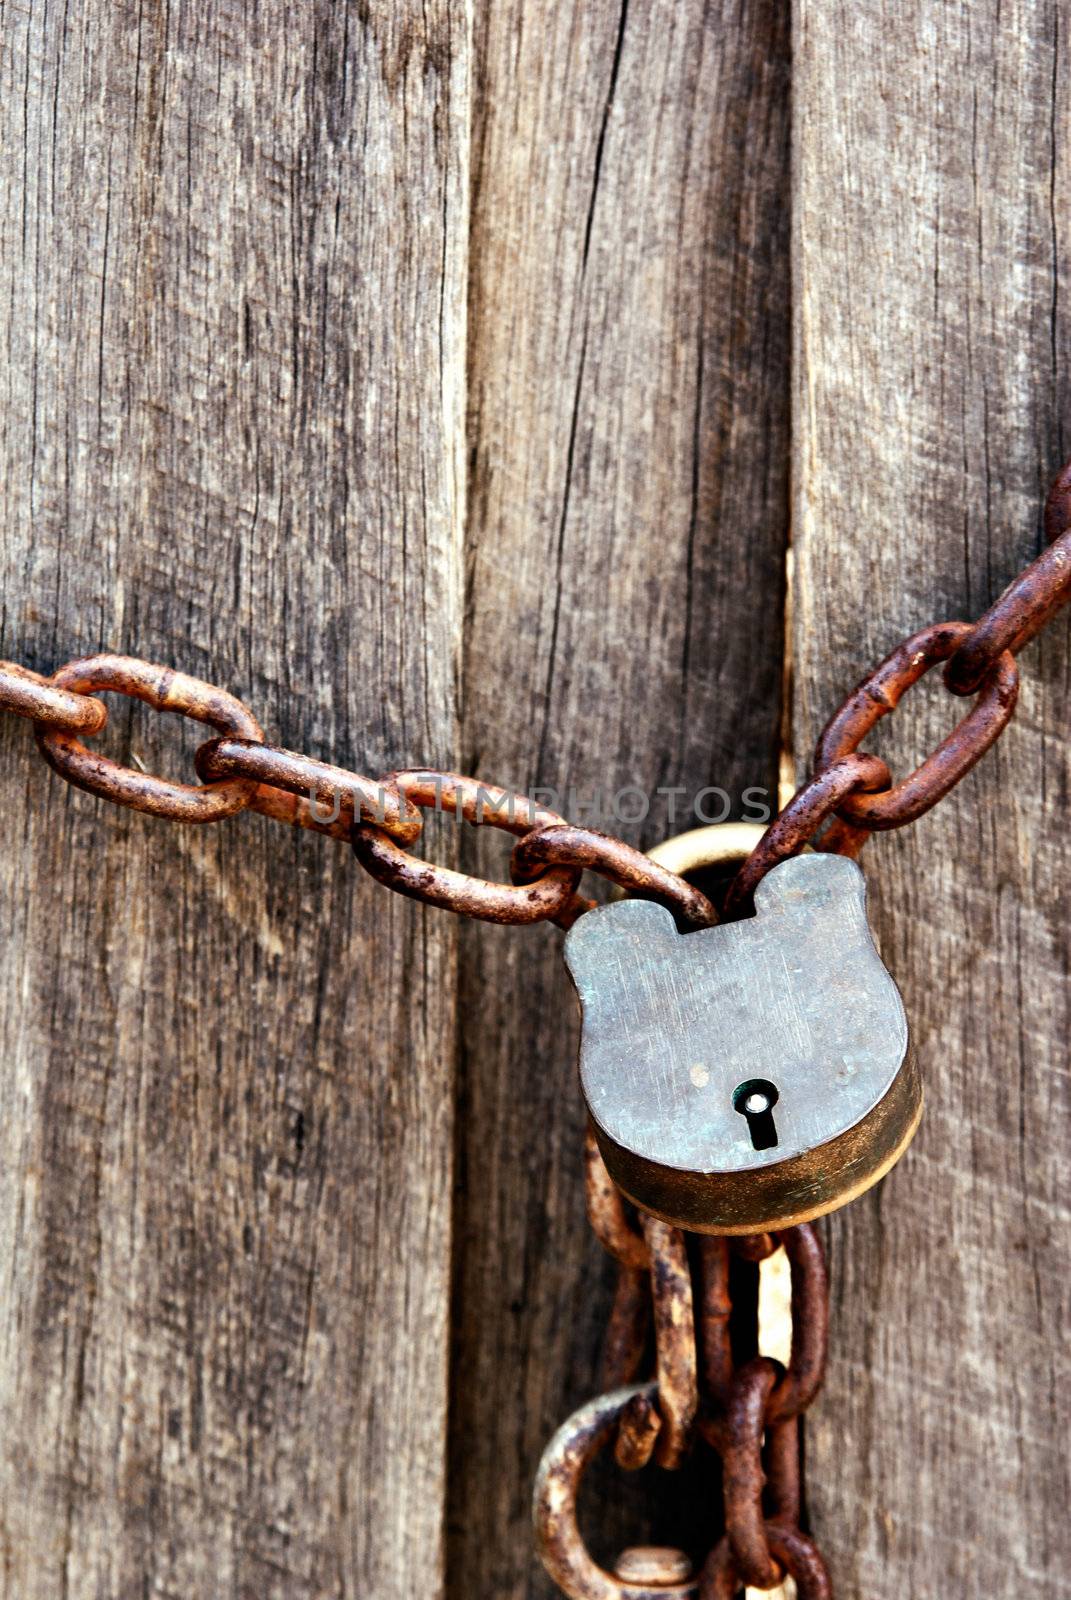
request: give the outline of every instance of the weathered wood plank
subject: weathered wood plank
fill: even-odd
[[[577,791],[576,821],[599,789],[607,800],[625,785],[685,787],[672,828],[662,799],[641,827],[608,817],[610,829],[645,844],[688,825],[687,802],[706,784],[731,792],[776,785],[781,654],[781,581],[787,498],[787,12],[781,5],[689,4],[511,4],[480,8],[475,54],[474,201],[470,318],[470,511],[462,748],[467,769],[501,782]],[[575,1077],[576,1013],[553,930],[466,929],[462,941],[457,1308],[451,1495],[450,1593],[461,1597],[551,1594],[531,1555],[530,1491],[539,1454],[556,1425],[593,1390],[611,1270],[585,1232],[580,1165],[583,1114]],[[596,1528],[604,1558],[642,1530],[643,1486],[612,1476]],[[501,873],[504,852],[482,838],[464,843],[473,865]]]
[[[929,1098],[920,1133],[904,1161],[879,1191],[830,1222],[835,1303],[830,1383],[808,1426],[811,1509],[842,1600],[913,1595],[1010,1596],[1071,1593],[1067,1438],[1068,1036],[1068,627],[1060,622],[1026,655],[1019,715],[997,750],[935,814],[867,850],[884,956],[903,988]],[[937,618],[975,616],[1040,545],[1040,498],[1067,448],[1071,395],[1067,312],[1068,48],[1064,9],[1048,0],[960,7],[928,3],[803,4],[795,33],[795,463],[797,742],[801,757],[842,692],[904,635]],[[963,708],[935,688],[915,690],[896,713],[896,733],[870,742],[903,773],[937,742]]]
[[[348,853],[250,818],[189,832],[96,803],[46,775],[25,726],[5,726],[0,857],[7,928],[0,980],[0,1224],[4,1286],[0,1314],[0,1594],[19,1600],[104,1596],[397,1597],[441,1592],[455,924],[387,895],[358,872]],[[0,291],[3,652],[45,668],[105,646],[174,663],[241,693],[276,738],[373,772],[414,759],[456,764],[454,666],[460,627],[469,48],[465,10],[434,0],[417,7],[205,3],[3,7],[0,77]],[[106,747],[166,771],[187,770],[195,738],[114,700]]]

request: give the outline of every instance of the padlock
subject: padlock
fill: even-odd
[[[866,916],[864,876],[853,860],[820,852],[788,859],[771,870],[756,888],[754,917],[682,935],[666,908],[641,900],[622,900],[582,916],[568,934],[564,952],[582,1007],[581,1084],[603,1158],[618,1187],[642,1209],[688,1230],[716,1233],[748,1233],[794,1225],[842,1206],[881,1179],[907,1147],[921,1117],[921,1087],[900,995],[876,948]]]

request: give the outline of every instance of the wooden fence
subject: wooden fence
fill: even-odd
[[[423,0],[19,2],[0,6],[1,652],[43,670],[108,647],[177,665],[240,694],[275,740],[372,773],[430,762],[508,784],[593,791],[775,787],[785,730],[801,771],[822,719],[868,665],[925,622],[978,613],[1039,546],[1039,499],[1070,444],[1068,16],[1058,0],[823,0],[622,0]],[[98,803],[46,774],[26,725],[4,726],[0,864],[8,933],[0,950],[0,1595],[5,1600],[501,1600],[550,1594],[530,1552],[529,1487],[546,1436],[591,1389],[611,1271],[583,1225],[575,1019],[555,930],[472,926],[388,895],[340,848],[251,817],[187,831]],[[1059,623],[1025,655],[1022,708],[1001,745],[941,809],[868,851],[875,924],[914,1021],[929,1105],[916,1145],[885,1184],[826,1225],[834,1285],[833,1366],[806,1431],[810,1517],[844,1600],[1071,1594],[1068,1515],[1068,629]],[[105,749],[178,773],[196,737],[114,699]],[[938,687],[917,689],[872,746],[905,772],[959,714]],[[591,1519],[609,1548],[640,1526],[636,1489],[605,1480]],[[501,841],[446,835],[440,857],[501,875]],[[614,827],[646,847],[668,830],[664,797],[641,825]],[[790,528],[796,583],[787,629],[783,579]]]

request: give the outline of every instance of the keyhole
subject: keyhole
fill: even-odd
[[[752,1079],[741,1083],[734,1092],[732,1097],[734,1109],[746,1118],[753,1148],[757,1150],[765,1150],[776,1146],[778,1142],[773,1113],[773,1109],[779,1098],[779,1092],[775,1085],[766,1080]]]

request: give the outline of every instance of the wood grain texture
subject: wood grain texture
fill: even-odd
[[[47,776],[25,725],[4,725],[0,860],[7,927],[0,978],[0,1417],[0,1594],[13,1600],[182,1597],[300,1600],[441,1593],[455,924],[383,894],[336,848],[251,818],[188,832],[98,803]],[[181,666],[242,694],[277,739],[374,773],[414,759],[454,764],[462,557],[469,36],[463,7],[202,3],[3,6],[0,16],[0,291],[3,652],[48,670],[74,655],[111,647]],[[189,775],[192,731],[114,701],[103,749]]]
[[[470,467],[462,748],[467,769],[508,784],[557,786],[576,821],[588,819],[594,793],[677,784],[688,790],[672,826],[662,799],[641,827],[609,817],[610,828],[644,844],[691,824],[684,811],[698,788],[718,784],[739,800],[745,786],[776,786],[782,630],[780,605],[787,501],[788,183],[788,13],[778,4],[526,4],[480,8],[475,48],[469,431]],[[462,932],[460,1089],[449,1591],[455,1598],[549,1596],[554,1589],[536,1568],[530,1536],[530,1490],[542,1446],[571,1409],[592,1394],[613,1273],[585,1229],[581,1173],[582,1106],[575,1078],[577,1022],[556,932],[467,928]],[[604,1560],[641,1533],[648,1486],[610,1475],[589,1527]],[[504,853],[484,838],[464,841],[471,865],[501,873]],[[678,1506],[660,1528],[671,1536],[687,1512]]]
[[[519,786],[554,785],[580,821],[594,792],[720,785],[732,795],[776,783],[788,459],[788,8],[776,3],[458,4],[48,4],[0,6],[1,649],[42,669],[97,648],[127,649],[199,672],[241,694],[280,741],[370,771],[432,761]],[[591,1392],[612,1274],[583,1225],[575,1015],[555,931],[464,927],[385,895],[331,848],[249,819],[189,833],[100,806],[45,776],[23,727],[5,727],[0,872],[9,919],[0,975],[0,1487],[0,1600],[221,1596],[260,1600],[441,1594],[446,1505],[451,1600],[550,1596],[531,1554],[528,1501],[538,1455],[556,1424]],[[882,952],[904,991],[930,1095],[921,1136],[890,1180],[830,1224],[835,1308],[830,1386],[808,1422],[810,1511],[843,1599],[1068,1593],[1067,1149],[1068,628],[1061,623],[1027,653],[1020,715],[996,752],[938,813],[867,852]],[[795,6],[795,739],[799,757],[851,682],[903,635],[940,616],[975,615],[1038,546],[1040,495],[1067,447],[1068,26],[1058,0],[828,4]],[[936,688],[915,690],[872,745],[905,771],[958,710]],[[117,702],[103,747],[178,772],[196,737]],[[645,1530],[644,1488],[609,1475],[593,1496],[592,1539],[604,1559]],[[643,845],[675,827],[659,801],[645,821],[608,823]],[[468,865],[500,875],[505,850],[462,835]],[[453,1291],[452,1403],[447,1488],[447,1287]]]
[[[1068,627],[1062,621],[1024,654],[1020,711],[998,748],[936,813],[867,849],[883,954],[904,992],[929,1099],[920,1134],[901,1165],[875,1194],[830,1222],[834,1307],[830,1382],[808,1425],[811,1510],[843,1600],[922,1596],[1062,1596],[1071,1592],[1068,1456],[1068,983]],[[1040,547],[1040,501],[1069,444],[1071,352],[1067,314],[1069,75],[1067,10],[1046,0],[964,7],[928,3],[800,3],[795,38],[795,465],[797,744],[801,757],[846,687],[902,637],[934,619],[975,616]],[[896,714],[894,733],[867,742],[905,773],[964,709],[934,686],[915,689]]]

